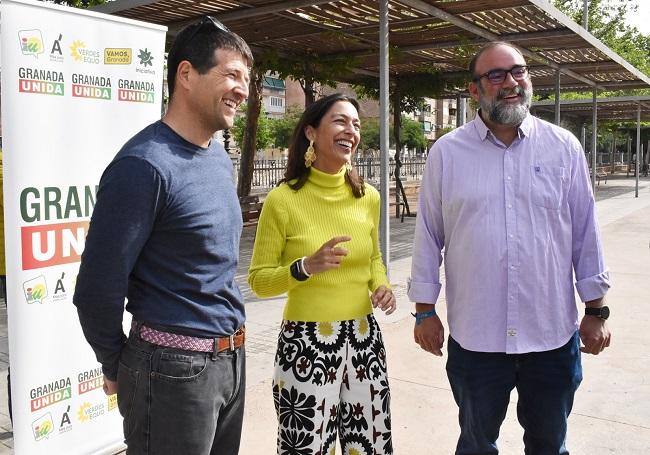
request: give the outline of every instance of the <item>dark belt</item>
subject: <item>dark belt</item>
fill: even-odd
[[[141,339],[150,343],[165,347],[169,347],[198,352],[210,352],[215,354],[227,350],[234,350],[242,346],[245,341],[245,327],[243,326],[236,332],[232,335],[226,337],[204,338],[185,335],[158,330],[133,321],[131,330],[136,331],[139,325],[139,335]]]

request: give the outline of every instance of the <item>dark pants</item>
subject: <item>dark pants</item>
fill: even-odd
[[[487,353],[467,351],[449,336],[447,372],[456,403],[459,407],[459,420],[461,431],[456,450],[456,455],[478,455],[499,454],[496,443],[501,425],[505,418],[511,390],[516,387],[518,392],[517,417],[524,430],[525,455],[564,455],[569,453],[565,447],[567,420],[572,408],[574,395],[582,379],[581,358],[579,348],[579,336],[577,331],[563,347],[549,351],[521,354]]]
[[[245,383],[245,352],[243,346],[233,351],[227,350],[214,356],[210,353],[201,353],[157,346],[142,340],[132,333],[121,354],[118,375],[118,406],[123,419],[124,432],[128,455],[176,455],[180,454],[203,455],[236,455],[239,449],[244,407]]]

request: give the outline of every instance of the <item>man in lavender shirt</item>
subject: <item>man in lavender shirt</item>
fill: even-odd
[[[519,394],[517,414],[524,431],[525,454],[533,455],[569,454],[565,447],[567,424],[575,392],[582,379],[581,353],[599,354],[609,345],[611,336],[606,321],[609,311],[603,301],[609,286],[585,157],[579,142],[570,132],[529,115],[532,87],[524,56],[511,44],[500,42],[485,45],[470,62],[470,94],[481,106],[475,119],[438,140],[429,153],[420,196],[409,295],[416,304],[415,341],[426,351],[441,357],[445,330],[434,309],[441,287],[439,269],[444,255],[449,331],[447,373],[459,411],[460,435],[455,454],[498,454],[496,442],[513,387]],[[586,308],[580,324],[574,294],[574,275],[576,289]]]

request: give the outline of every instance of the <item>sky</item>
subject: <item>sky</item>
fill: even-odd
[[[645,35],[650,35],[650,0],[637,0],[638,8],[637,13],[630,13],[626,15],[626,21],[629,25],[636,26],[639,31]]]

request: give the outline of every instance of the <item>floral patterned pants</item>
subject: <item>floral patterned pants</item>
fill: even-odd
[[[387,375],[386,354],[379,326],[373,316],[373,314],[354,320],[327,322],[312,322],[284,321],[278,338],[273,385],[273,394],[278,421],[277,455],[334,455],[338,432],[344,455],[371,455],[392,454],[390,406],[390,393]]]

